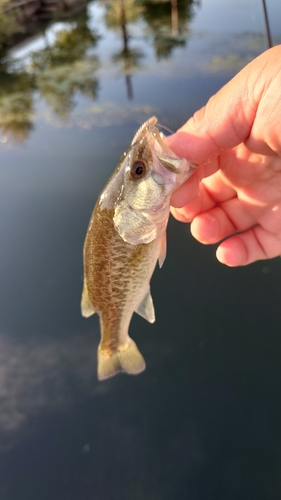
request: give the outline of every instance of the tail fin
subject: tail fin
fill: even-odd
[[[98,352],[98,380],[104,380],[113,376],[120,372],[124,372],[131,375],[136,375],[140,373],[145,370],[146,366],[144,359],[133,340],[130,337],[128,343],[124,349],[120,348],[115,351],[108,358],[108,354],[107,357],[99,347]]]

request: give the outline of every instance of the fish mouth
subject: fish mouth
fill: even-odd
[[[181,166],[183,162],[183,158],[170,158],[172,157],[167,158],[160,155],[156,153],[156,155],[159,160],[164,167],[169,171],[176,174],[180,174],[182,169],[181,170]],[[198,165],[193,164],[195,163],[188,162],[189,166],[192,170],[192,174]]]
[[[180,173],[180,168],[182,161],[182,159],[178,158],[170,158],[164,157],[156,153],[156,155],[159,160],[164,167],[169,171],[176,174]]]

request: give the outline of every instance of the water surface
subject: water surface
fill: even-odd
[[[11,50],[2,60],[0,68],[0,265],[1,275],[0,328],[0,500],[217,500],[280,499],[281,338],[280,285],[281,262],[279,258],[238,269],[225,268],[215,260],[215,247],[204,247],[191,238],[188,227],[171,220],[168,231],[168,254],[164,267],[153,276],[152,285],[157,321],[153,326],[136,316],[131,323],[131,335],[138,344],[147,362],[147,371],[139,377],[120,376],[102,383],[96,380],[96,350],[99,339],[98,317],[84,319],[79,315],[82,284],[82,246],[91,212],[99,193],[140,124],[154,113],[161,122],[175,130],[245,64],[267,48],[262,4],[253,0],[178,1],[178,12],[171,13],[171,2],[128,1],[123,2],[91,2],[85,11],[73,18],[52,23],[42,32]],[[267,0],[273,43],[281,43],[280,21],[281,9],[278,0]]]

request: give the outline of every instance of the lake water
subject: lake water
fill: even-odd
[[[76,18],[52,23],[45,31],[11,50],[0,64],[0,288],[0,500],[281,500],[281,315],[281,258],[259,262],[244,268],[230,269],[216,262],[214,246],[203,247],[190,236],[189,227],[170,219],[168,231],[168,254],[164,267],[153,275],[152,286],[157,322],[152,325],[134,315],[130,331],[147,361],[147,370],[138,377],[119,376],[99,384],[96,377],[96,350],[99,340],[98,318],[83,319],[79,313],[82,284],[82,247],[90,215],[98,195],[140,124],[154,113],[162,123],[175,130],[218,89],[249,61],[267,48],[262,3],[256,0],[226,0],[179,1],[171,19],[171,2],[124,1],[125,17],[120,10],[121,2],[93,2]],[[281,43],[281,6],[279,0],[268,0],[267,5],[273,44]]]

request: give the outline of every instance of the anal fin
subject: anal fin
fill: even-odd
[[[154,324],[155,320],[155,314],[153,302],[150,291],[150,288],[149,288],[135,312],[137,313],[149,322]]]

